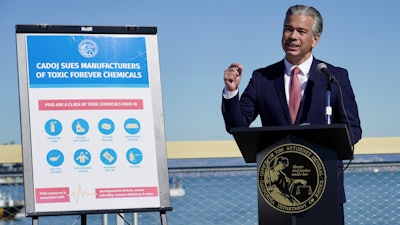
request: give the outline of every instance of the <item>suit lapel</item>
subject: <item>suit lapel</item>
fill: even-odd
[[[317,65],[320,61],[314,58],[310,68],[309,75],[306,88],[301,102],[298,115],[296,121],[297,121],[301,122],[299,123],[310,122],[305,120],[307,120],[307,111],[304,111],[304,109],[310,109],[312,101],[313,92],[315,89],[316,84],[319,83],[320,76],[323,76],[316,71]]]
[[[287,120],[288,124],[291,124],[291,121],[289,109],[286,97],[285,90],[284,78],[285,74],[285,69],[284,60],[283,60],[279,62],[277,69],[277,70],[273,72],[280,75],[276,77],[275,82],[277,92],[278,100],[280,104],[282,107],[282,111],[284,112],[286,120]]]
[[[323,79],[324,77],[316,71],[316,67],[320,60],[314,58],[309,72],[309,76],[307,84],[300,106],[297,118],[295,124],[306,122],[307,118],[307,112],[304,111],[304,109],[310,109],[310,105],[312,100],[313,91],[316,87],[316,83],[317,84],[321,83],[320,79]],[[287,120],[288,124],[291,124],[291,120],[287,101],[285,91],[284,77],[285,73],[285,67],[283,59],[277,65],[277,67],[275,67],[275,71],[271,71],[275,74],[277,74],[280,76],[276,76],[275,81],[276,89],[279,103],[282,107],[282,111],[284,112],[286,120]]]

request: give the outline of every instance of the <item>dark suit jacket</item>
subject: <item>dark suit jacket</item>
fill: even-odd
[[[262,126],[287,126],[292,125],[285,93],[284,80],[284,72],[285,66],[283,60],[267,67],[258,69],[254,71],[248,85],[239,99],[238,95],[231,99],[222,99],[222,113],[224,118],[226,129],[229,133],[232,127],[248,127],[259,115],[261,120]],[[296,125],[307,123],[311,125],[322,124],[326,123],[325,113],[326,103],[326,91],[328,80],[326,76],[316,71],[317,65],[321,61],[314,58],[310,69],[308,82],[303,97],[295,124]],[[353,144],[360,140],[362,131],[361,129],[359,115],[354,93],[350,83],[347,70],[342,68],[336,67],[326,63],[328,69],[334,76],[340,85],[343,95],[343,103],[349,120],[351,125]],[[347,123],[345,114],[342,109],[339,88],[332,82],[331,89],[331,101],[332,113],[331,123]],[[339,179],[340,193],[339,200],[345,203],[342,175]],[[341,160],[338,164],[340,170],[343,166]]]

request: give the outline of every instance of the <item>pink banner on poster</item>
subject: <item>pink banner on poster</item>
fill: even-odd
[[[96,198],[126,198],[145,197],[154,197],[158,196],[158,188],[156,187],[125,187],[121,188],[97,188],[96,191]]]
[[[55,100],[39,100],[38,103],[40,111],[51,110],[143,110],[143,99],[65,99],[59,100],[53,99]]]
[[[57,188],[39,188],[35,189],[36,203],[55,203],[66,202],[70,202],[70,195],[69,188],[67,187],[61,187]]]

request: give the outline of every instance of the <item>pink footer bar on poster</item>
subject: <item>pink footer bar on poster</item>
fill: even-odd
[[[38,103],[40,111],[51,110],[143,110],[143,99],[61,99],[59,100],[55,99],[50,100],[39,100]]]
[[[35,189],[36,199],[36,203],[55,203],[66,202],[70,202],[70,195],[69,188],[67,187],[59,187],[57,188],[39,188]]]
[[[96,188],[96,198],[125,198],[144,197],[154,197],[158,196],[158,188],[156,187],[124,187],[122,188]]]

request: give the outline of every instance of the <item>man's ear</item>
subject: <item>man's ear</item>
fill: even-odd
[[[313,36],[313,42],[312,47],[314,48],[318,43],[320,39],[320,34],[316,34],[318,35]]]

